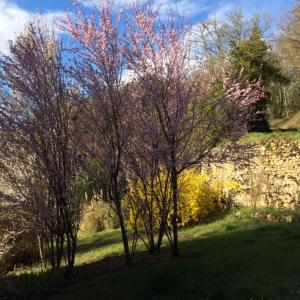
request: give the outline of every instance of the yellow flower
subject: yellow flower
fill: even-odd
[[[179,222],[179,226],[183,227],[201,220],[224,207],[232,194],[240,191],[240,184],[234,181],[228,181],[222,182],[211,179],[208,174],[205,174],[196,169],[190,169],[184,171],[179,177],[178,181],[179,195],[178,208]],[[131,223],[137,218],[139,226],[143,224],[141,215],[137,217],[137,215],[141,213],[140,204],[154,198],[153,193],[158,199],[161,195],[160,186],[159,182],[168,180],[167,174],[162,173],[154,181],[152,190],[143,188],[142,182],[129,183],[129,192],[126,197],[125,204],[129,203],[128,222]],[[155,220],[159,220],[159,206],[156,200],[152,202]],[[172,212],[169,213],[168,223],[171,228],[171,220]],[[168,188],[167,195],[171,195],[170,185],[168,182]],[[150,186],[150,180],[147,186]],[[155,227],[159,227],[157,223]]]

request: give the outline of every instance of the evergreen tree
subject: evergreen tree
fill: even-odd
[[[271,101],[271,95],[270,88],[273,83],[285,83],[286,79],[282,74],[280,66],[276,56],[272,51],[271,46],[264,40],[262,32],[256,22],[251,29],[249,37],[244,39],[233,45],[230,51],[230,61],[235,71],[233,75],[235,77],[243,76],[243,83],[260,79],[262,82],[266,92],[264,97],[254,105],[253,109],[256,111],[257,118],[249,122],[249,131],[268,131],[270,130],[267,119],[267,108]]]

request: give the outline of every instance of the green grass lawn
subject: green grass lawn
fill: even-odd
[[[300,130],[296,130],[298,131],[276,131],[268,133],[260,132],[253,132],[249,133],[239,141],[243,144],[247,144],[256,143],[258,142],[265,141],[273,139],[279,139],[296,140],[300,140]]]
[[[286,119],[275,119],[269,120],[270,127],[274,131],[269,133],[261,132],[252,132],[243,137],[240,142],[243,144],[255,143],[272,139],[279,139],[296,140],[300,140],[300,111],[295,113]]]
[[[249,210],[244,209],[240,218],[235,216],[234,212],[208,223],[194,226],[180,231],[180,244],[181,256],[173,259],[169,254],[169,250],[166,245],[158,256],[149,256],[140,244],[134,266],[130,268],[123,267],[122,247],[118,231],[109,231],[80,237],[74,281],[68,284],[63,281],[61,273],[50,272],[46,273],[21,275],[18,280],[19,287],[26,294],[28,299],[75,300],[104,299],[277,299],[300,299],[300,223],[285,224],[271,223],[251,219]],[[51,292],[36,296],[27,292],[31,290],[42,290],[51,288]]]

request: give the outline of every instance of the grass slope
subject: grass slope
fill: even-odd
[[[246,299],[300,299],[300,224],[275,224],[252,220],[249,216],[249,210],[243,210],[241,218],[236,217],[234,212],[220,219],[207,223],[184,229],[180,231],[180,245],[181,253],[180,257],[175,259],[169,256],[169,250],[165,247],[160,255],[152,257],[144,252],[141,245],[137,255],[135,266],[128,269],[122,266],[123,258],[119,255],[122,248],[118,232],[114,231],[82,236],[79,243],[75,281],[70,284],[61,284],[60,288],[51,290],[51,296],[35,297],[39,299],[65,300],[70,299],[82,300],[97,299]],[[49,281],[48,275],[39,275],[23,275],[20,281],[28,292],[28,283],[34,285],[34,277],[40,285],[42,276]],[[32,294],[29,299],[35,299]]]
[[[243,144],[252,144],[260,142],[265,141],[276,139],[287,140],[300,140],[300,130],[296,131],[286,131],[280,132],[282,131],[276,131],[268,133],[260,132],[252,132],[247,134],[246,136],[241,139],[240,143]]]
[[[285,123],[281,124],[280,124],[279,128],[284,130],[293,129],[300,129],[300,111],[295,114],[288,120]]]
[[[283,119],[276,119],[270,120],[270,125],[273,130],[291,130],[300,129],[300,111],[298,111],[290,116],[289,118]]]
[[[270,120],[270,125],[273,132],[251,132],[241,139],[240,143],[243,144],[257,143],[262,141],[266,141],[272,139],[295,140],[300,140],[300,111],[291,116],[290,118],[286,119],[276,119]]]

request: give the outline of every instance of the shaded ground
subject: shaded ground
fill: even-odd
[[[22,275],[19,279],[19,296],[22,300],[27,293],[27,299],[74,299],[78,300],[99,299],[248,299],[300,299],[300,224],[275,224],[252,220],[248,217],[249,212],[243,211],[241,219],[233,213],[213,222],[181,230],[180,235],[181,256],[176,259],[170,257],[168,249],[164,248],[161,254],[153,257],[142,251],[138,252],[135,265],[130,269],[123,267],[123,257],[118,255],[118,251],[122,249],[117,232],[103,233],[82,237],[78,252],[82,263],[76,269],[74,282],[68,284],[60,278],[61,274]],[[95,243],[99,246],[99,258],[105,252],[102,248],[107,251],[112,250],[113,255],[94,261],[97,251]],[[43,284],[49,289],[52,280],[52,286],[49,292],[34,297],[34,291],[42,290]],[[87,264],[82,264],[85,257]],[[91,252],[93,259],[89,261]],[[28,293],[30,289],[32,294]]]

